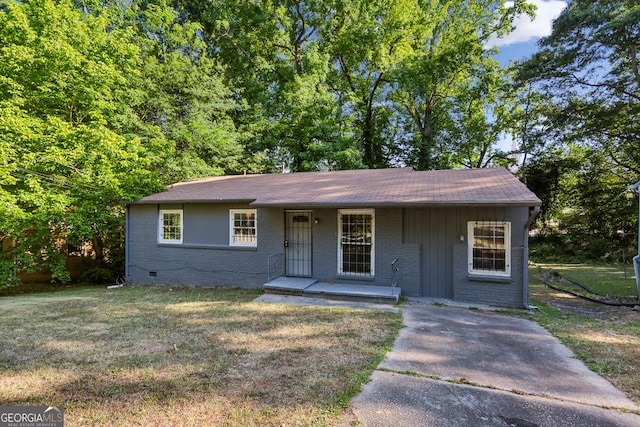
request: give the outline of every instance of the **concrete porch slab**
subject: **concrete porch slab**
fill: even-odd
[[[279,277],[265,284],[263,287],[266,290],[300,291],[301,292],[313,284],[318,280],[311,278],[287,277]]]
[[[305,289],[305,294],[319,294],[345,296],[368,297],[373,297],[387,299],[392,299],[397,302],[400,295],[400,287],[393,288],[385,286],[377,286],[361,284],[321,282],[318,282]]]
[[[336,299],[356,301],[364,301],[394,304],[398,302],[401,294],[401,289],[397,287],[393,288],[389,286],[376,286],[358,283],[330,282],[319,282],[311,278],[280,277],[269,282],[264,285],[265,292],[271,294],[277,294],[294,295],[308,297]]]

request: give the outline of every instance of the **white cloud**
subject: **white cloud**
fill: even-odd
[[[492,37],[487,44],[487,47],[500,46],[505,46],[513,44],[534,41],[551,33],[552,26],[552,22],[562,11],[567,5],[567,1],[555,0],[529,0],[529,2],[537,6],[536,15],[533,21],[526,15],[518,16],[514,21],[515,30],[508,35],[502,38]]]

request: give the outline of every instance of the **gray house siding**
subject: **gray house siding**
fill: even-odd
[[[313,209],[312,214],[314,219],[313,232],[313,278],[323,281],[354,281],[374,285],[389,286],[391,282],[391,263],[396,258],[402,258],[403,249],[402,238],[402,209],[395,208],[387,209],[374,209],[375,219],[374,244],[375,258],[374,265],[375,271],[373,277],[338,275],[338,217],[339,209]]]
[[[522,291],[523,277],[524,232],[523,227],[528,217],[528,208],[524,207],[511,208],[501,207],[463,207],[459,208],[424,208],[404,210],[403,243],[416,245],[421,249],[420,262],[422,270],[420,274],[420,290],[409,286],[405,292],[404,279],[402,285],[403,293],[410,296],[420,296],[453,299],[463,301],[489,303],[512,306],[521,306],[523,301]],[[481,278],[470,278],[468,274],[468,246],[467,225],[468,221],[505,221],[511,223],[511,276],[507,281],[503,278]]]
[[[375,269],[373,277],[340,275],[338,271],[338,208],[305,209],[312,212],[312,241],[313,245],[312,278],[322,281],[350,281],[388,287],[392,281],[391,263],[398,257],[400,270],[398,278],[403,295],[443,298],[479,303],[487,303],[508,306],[523,306],[523,260],[525,246],[523,225],[528,217],[528,208],[482,207],[394,208],[375,208],[374,248],[375,254]],[[260,287],[271,278],[284,274],[285,208],[257,208],[257,247],[234,247],[229,245],[230,209],[253,209],[249,204],[227,203],[192,203],[188,204],[136,204],[129,206],[128,243],[128,273],[133,283],[154,283],[188,285]],[[471,277],[468,273],[467,222],[478,221],[511,221],[511,278]],[[159,213],[160,209],[183,209],[183,244],[158,244]]]
[[[467,258],[467,246],[463,244],[453,246],[454,263],[465,266],[465,268],[455,270],[453,281],[454,283],[454,295],[456,300],[477,303],[482,303],[501,306],[516,307],[522,307],[524,303],[522,286],[523,282],[523,276],[522,272],[523,264],[523,260],[522,256],[523,250],[521,247],[512,247],[512,272],[510,280],[502,281],[491,281],[472,278],[467,274],[466,266]]]
[[[196,245],[200,244],[205,245],[216,245],[227,246],[229,241],[229,215],[228,208],[221,207],[208,204],[187,204],[179,207],[184,209],[184,218],[188,223],[189,226],[184,228],[184,243],[189,244]]]
[[[130,205],[129,210],[129,275],[134,283],[159,283],[210,286],[227,285],[258,287],[269,281],[269,274],[283,274],[284,267],[274,262],[269,273],[269,256],[284,256],[284,209],[274,208],[257,208],[257,248],[241,248],[229,246],[229,209],[251,209],[247,204],[204,204]],[[374,285],[389,286],[392,279],[391,262],[398,257],[402,269],[403,259],[413,257],[416,262],[417,245],[402,245],[402,209],[375,209],[375,269],[373,277],[338,275],[338,209],[311,209],[314,220],[312,233],[313,249],[312,277],[322,281],[352,281]],[[160,209],[183,209],[183,244],[159,244],[157,240]],[[417,289],[415,281],[417,274],[401,270],[404,277],[413,278],[413,288]]]
[[[235,247],[229,246],[229,209],[247,209],[249,205],[235,204],[186,204],[184,205],[130,205],[129,209],[128,272],[133,283],[152,283],[209,286],[231,285],[246,287],[260,287],[268,280],[268,256],[282,251],[282,238],[284,230],[281,209],[258,209],[258,248]],[[184,236],[182,244],[157,244],[159,209],[183,209]],[[270,226],[259,226],[266,223]]]
[[[337,211],[334,209],[312,209],[313,217],[319,222],[313,225],[313,277],[322,281],[335,280],[337,275],[337,241],[338,237],[337,226]]]

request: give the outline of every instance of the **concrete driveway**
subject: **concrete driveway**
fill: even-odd
[[[551,426],[640,426],[640,416],[629,412],[640,409],[620,391],[574,358],[572,352],[540,326],[530,321],[485,311],[439,306],[428,303],[410,301],[403,304],[402,310],[406,327],[401,332],[392,350],[374,373],[371,381],[353,401],[355,415],[363,426],[515,426],[520,427]]]

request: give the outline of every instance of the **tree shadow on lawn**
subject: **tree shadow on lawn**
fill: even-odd
[[[250,303],[256,295],[254,291],[188,289],[178,292],[159,287],[128,288],[111,294],[96,290],[79,295],[70,291],[68,301],[19,306],[6,310],[2,321],[0,360],[1,365],[0,390],[4,403],[12,405],[35,404],[66,406],[68,423],[117,424],[155,424],[160,413],[164,424],[279,425],[285,422],[293,425],[324,424],[338,416],[360,384],[383,357],[401,325],[400,314],[317,307],[300,307]]]

